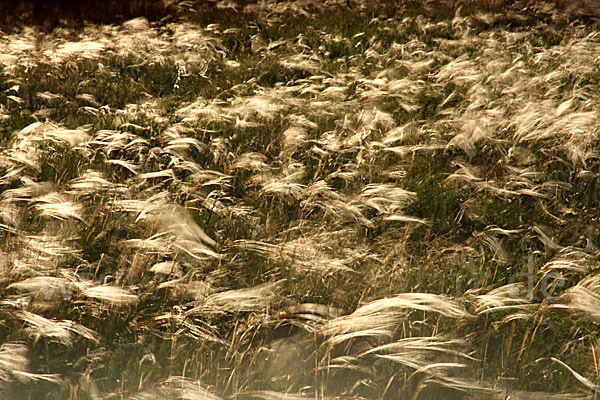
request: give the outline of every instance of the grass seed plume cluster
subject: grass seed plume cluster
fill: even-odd
[[[141,17],[118,24],[62,24],[50,31],[29,25],[0,36],[0,307],[0,396],[4,398],[129,399],[596,399],[600,374],[600,249],[600,158],[600,32],[593,3],[582,2],[576,10],[557,2],[362,2],[296,0],[284,2],[173,2],[182,16],[151,23]]]

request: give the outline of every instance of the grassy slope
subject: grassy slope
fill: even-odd
[[[507,392],[514,398],[593,398],[596,391],[600,281],[598,266],[598,74],[599,34],[595,22],[569,19],[547,7],[518,5],[478,7],[343,4],[300,1],[235,8],[204,8],[183,21],[151,26],[142,18],[117,26],[92,26],[41,33],[32,27],[0,38],[0,128],[5,133],[0,160],[1,307],[0,353],[3,395],[19,398],[305,398],[504,398]]]

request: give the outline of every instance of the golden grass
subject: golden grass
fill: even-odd
[[[600,293],[598,234],[598,60],[600,37],[596,24],[586,19],[570,25],[559,4],[531,4],[528,10],[504,3],[402,2],[395,4],[299,0],[286,2],[218,3],[219,12],[236,14],[240,24],[197,24],[192,18],[152,25],[142,17],[116,26],[87,25],[77,30],[61,28],[45,34],[30,26],[15,35],[0,34],[1,98],[0,127],[10,127],[0,151],[0,314],[0,396],[20,392],[57,398],[314,399],[405,398],[595,398],[600,366],[597,360]],[[583,14],[596,9],[584,1]],[[130,90],[138,96],[121,103]]]

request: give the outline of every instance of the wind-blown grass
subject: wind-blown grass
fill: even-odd
[[[318,2],[301,0],[241,4],[178,2],[188,15],[153,24],[141,17],[116,25],[63,26],[48,32],[29,26],[14,34],[0,34],[0,183],[0,314],[0,392],[10,398],[360,399],[495,398],[595,398],[598,382],[600,279],[598,272],[598,99],[600,39],[594,5],[583,2],[577,13],[562,3],[506,2]]]

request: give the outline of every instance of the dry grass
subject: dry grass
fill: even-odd
[[[178,398],[187,399],[256,398],[266,399],[595,398],[598,389],[600,282],[598,271],[599,78],[600,36],[592,2],[574,10],[559,2],[400,2],[382,3],[297,0],[243,4],[221,2],[175,21],[152,24],[142,17],[117,25],[89,25],[44,33],[32,26],[0,37],[0,130],[4,131],[0,153],[0,314],[0,393],[9,398],[130,399]],[[177,6],[190,9],[201,3],[179,2]]]

